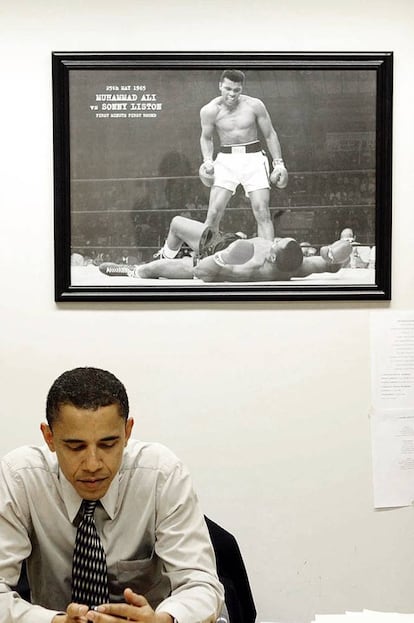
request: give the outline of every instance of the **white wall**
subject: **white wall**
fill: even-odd
[[[370,394],[368,329],[371,309],[412,309],[414,300],[412,235],[414,216],[412,207],[414,6],[411,0],[327,0],[251,1],[88,0],[0,0],[0,115],[1,159],[0,298],[1,367],[3,435],[0,440],[0,454],[19,444],[40,441],[39,423],[43,416],[45,394],[54,378],[64,370],[81,364],[110,368],[126,383],[137,422],[135,435],[169,444],[190,466],[205,512],[235,534],[243,551],[258,609],[258,620],[306,622],[316,613],[364,608],[414,611],[414,525],[412,508],[378,512],[373,511],[369,423]],[[289,303],[57,304],[53,303],[53,255],[51,51],[56,50],[146,50],[395,51],[393,282],[393,303]]]

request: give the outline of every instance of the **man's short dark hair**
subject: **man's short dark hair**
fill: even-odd
[[[227,69],[222,72],[220,79],[220,83],[222,83],[226,78],[231,81],[233,82],[240,83],[243,85],[245,81],[245,75],[242,71],[234,69]]]
[[[65,372],[56,379],[49,390],[46,403],[46,417],[48,424],[51,428],[58,418],[60,407],[64,405],[72,405],[77,408],[93,410],[114,404],[118,405],[121,418],[127,420],[129,412],[129,400],[124,386],[111,372],[93,367],[80,367]]]

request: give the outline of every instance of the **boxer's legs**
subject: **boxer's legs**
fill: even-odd
[[[165,242],[162,248],[154,255],[154,259],[174,259],[177,255],[183,243],[185,243],[193,250],[197,250],[201,234],[205,227],[203,223],[180,216],[175,216],[171,221],[168,234]]]
[[[208,226],[215,230],[219,230],[219,225],[226,207],[229,201],[232,196],[233,192],[225,188],[217,186],[213,186],[211,189],[210,194],[208,210],[204,226]]]
[[[266,188],[252,191],[249,194],[253,213],[257,223],[257,236],[270,240],[274,240],[274,227],[271,219],[269,206],[270,198],[270,191]]]
[[[177,279],[193,279],[193,264],[192,259],[188,257],[185,257],[180,259],[174,259],[170,260],[166,259],[160,259],[141,265],[135,267],[134,274],[133,276],[143,278],[150,278],[154,279],[158,278]]]
[[[171,222],[166,242],[169,248],[173,250],[178,250],[184,241],[192,250],[197,250],[198,248],[200,237],[205,228],[204,224],[200,222],[180,216],[175,216]]]
[[[179,259],[158,259],[145,264],[131,266],[122,264],[118,264],[111,262],[102,263],[99,267],[100,272],[111,277],[119,277],[150,278],[155,279],[159,278],[180,279],[193,279],[193,260],[189,257],[184,257]]]

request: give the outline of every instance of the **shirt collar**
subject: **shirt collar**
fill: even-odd
[[[59,468],[58,475],[62,489],[62,496],[68,515],[70,522],[73,523],[82,503],[82,499],[76,491],[72,484],[68,481],[61,470]],[[114,518],[119,489],[119,474],[117,474],[111,483],[107,492],[100,500],[102,505],[111,520]]]

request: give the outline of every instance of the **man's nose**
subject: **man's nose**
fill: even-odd
[[[98,449],[94,448],[89,448],[85,460],[85,465],[87,470],[91,472],[95,472],[99,469],[101,465],[101,461]]]

